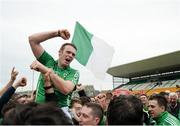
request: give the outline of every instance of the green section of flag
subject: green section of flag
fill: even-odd
[[[90,33],[78,22],[76,22],[75,30],[74,31],[74,35],[72,41],[72,42],[77,48],[76,58],[79,62],[80,63],[85,66],[86,65],[91,54],[93,50],[93,47],[91,43],[91,40],[93,36],[94,35]]]

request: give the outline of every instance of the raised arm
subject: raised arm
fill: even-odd
[[[27,85],[27,79],[24,77],[22,77],[22,78],[17,81],[17,82],[12,85],[13,88],[17,89],[19,87],[23,87]]]
[[[3,93],[2,97],[0,97],[0,111],[1,111],[4,105],[5,104],[6,104],[14,93],[15,91],[18,87],[22,87],[26,86],[27,81],[25,77],[22,78],[15,83],[11,84],[13,85],[11,86]]]
[[[65,40],[69,39],[70,35],[68,31],[65,29],[61,30],[57,30],[51,31],[46,32],[36,33],[30,36],[29,37],[29,42],[33,53],[36,58],[39,58],[44,51],[44,50],[40,43],[52,38],[56,37],[60,37],[64,39]]]
[[[51,81],[52,81],[54,86],[62,93],[66,95],[67,94],[73,91],[74,87],[74,85],[72,81],[66,80],[65,80],[60,77],[55,73],[54,72],[52,69],[48,68],[39,62],[38,61],[34,61],[31,65],[30,68],[40,72],[43,74],[47,74],[45,73],[49,72],[49,76]]]
[[[3,93],[4,94],[9,87],[12,86],[12,85],[16,79],[17,74],[18,76],[18,71],[15,70],[15,68],[14,66],[11,72],[11,77],[9,81],[0,91],[0,95],[1,97]]]

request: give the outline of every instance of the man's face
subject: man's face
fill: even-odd
[[[158,102],[156,101],[158,100],[149,100],[149,104],[148,107],[149,113],[153,119],[154,118],[158,116],[158,115],[165,111],[165,110],[164,106],[159,106]]]
[[[25,104],[28,103],[27,97],[25,96],[23,97],[22,97],[18,99],[17,98],[17,102],[21,104]]]
[[[177,97],[175,96],[170,96],[170,104],[173,106],[175,106],[177,102]]]
[[[79,120],[79,125],[97,125],[97,123],[95,117],[93,117],[92,113],[92,109],[87,107],[88,106],[83,106],[81,110],[81,113],[79,118],[80,122]]]
[[[106,94],[102,93],[98,94],[95,98],[97,102],[97,103],[101,105],[101,107],[105,109],[106,107]]]
[[[65,67],[69,66],[69,65],[72,61],[74,58],[76,53],[76,49],[69,45],[66,45],[63,50],[60,50],[59,53],[59,60],[61,67]]]
[[[165,95],[164,97],[165,97],[168,103],[170,102],[169,95]]]
[[[178,98],[179,100],[180,98],[180,91],[177,92]]]
[[[79,103],[74,103],[72,109],[73,113],[74,111],[75,113],[79,118],[81,111],[82,105]]]
[[[148,100],[146,96],[145,95],[141,95],[143,96],[140,96],[140,99],[141,101],[144,105],[148,103]]]

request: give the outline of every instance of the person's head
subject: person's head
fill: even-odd
[[[104,93],[99,93],[95,98],[97,103],[100,104],[104,111],[106,108],[106,94]]]
[[[167,107],[167,102],[166,98],[158,94],[156,95],[151,95],[149,99],[149,103],[148,107],[149,113],[153,119],[154,118],[155,118],[159,116],[162,112],[166,111]]]
[[[178,96],[179,101],[180,99],[180,90],[179,90],[175,92],[177,93]]]
[[[16,105],[11,108],[7,110],[9,111],[5,111],[5,114],[4,115],[2,124],[5,125],[21,125],[25,124],[26,119],[29,115],[30,111],[31,113],[32,108],[37,106],[38,105],[37,103],[19,104],[15,102],[14,102],[15,104]]]
[[[161,91],[163,92],[161,92],[158,94],[166,98],[167,102],[169,102],[169,93],[167,92]]]
[[[113,95],[111,92],[107,92],[106,95],[106,99],[112,99]]]
[[[60,108],[52,105],[50,104],[42,104],[31,103],[27,104],[22,104],[18,105],[4,118],[3,123],[5,125],[72,125],[72,122]]]
[[[77,106],[82,106],[82,103],[80,99],[75,97],[76,98],[73,98],[71,99],[70,108],[72,108],[76,106],[77,103],[79,105]]]
[[[90,97],[91,101],[92,102],[96,102],[95,98],[94,97]]]
[[[86,104],[87,103],[91,102],[91,101],[90,97],[86,96],[84,96],[80,97],[80,98],[82,105]]]
[[[73,112],[75,112],[75,113],[79,118],[81,110],[82,106],[82,104],[81,100],[77,98],[73,98],[71,101],[70,107]]]
[[[113,97],[113,94],[111,92],[107,92],[106,95],[106,109],[105,110],[107,111],[108,106],[110,102]]]
[[[148,103],[148,98],[146,94],[141,94],[139,97],[141,101],[143,104],[143,105],[147,105]]]
[[[16,107],[16,103],[12,100],[10,99],[8,103],[3,106],[1,113],[3,117],[7,115],[12,109]]]
[[[63,110],[58,107],[54,106],[50,104],[40,104],[42,105],[38,105],[36,108],[35,107],[32,111],[29,118],[26,120],[25,124],[28,125],[72,125],[72,120],[70,120],[70,119],[63,111]]]
[[[98,104],[94,103],[87,103],[82,107],[81,112],[79,119],[79,124],[82,125],[98,125],[102,119],[103,117],[103,111],[102,107]]]
[[[121,96],[116,97],[110,101],[110,103],[107,110],[107,121],[108,125],[142,125],[143,123],[143,105],[141,101],[141,100],[136,97],[131,95],[127,96],[123,95],[119,95]]]
[[[178,96],[175,92],[171,92],[169,95],[170,103],[171,106],[175,106],[176,105],[178,100]]]
[[[69,66],[72,61],[74,58],[76,54],[77,49],[75,45],[71,43],[66,43],[62,45],[59,51],[59,64],[61,67],[65,67]]]
[[[24,94],[21,95],[21,94],[15,98],[15,102],[21,104],[27,104],[28,102],[28,95]]]

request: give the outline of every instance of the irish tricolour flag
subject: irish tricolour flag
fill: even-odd
[[[112,59],[114,51],[112,47],[110,46],[105,42],[101,39],[88,32],[79,22],[76,22],[73,39],[72,38],[72,43],[76,45],[78,52],[77,50],[76,58],[79,63],[83,65],[93,73],[95,77],[99,78],[100,79],[104,79],[106,71],[111,64]]]

